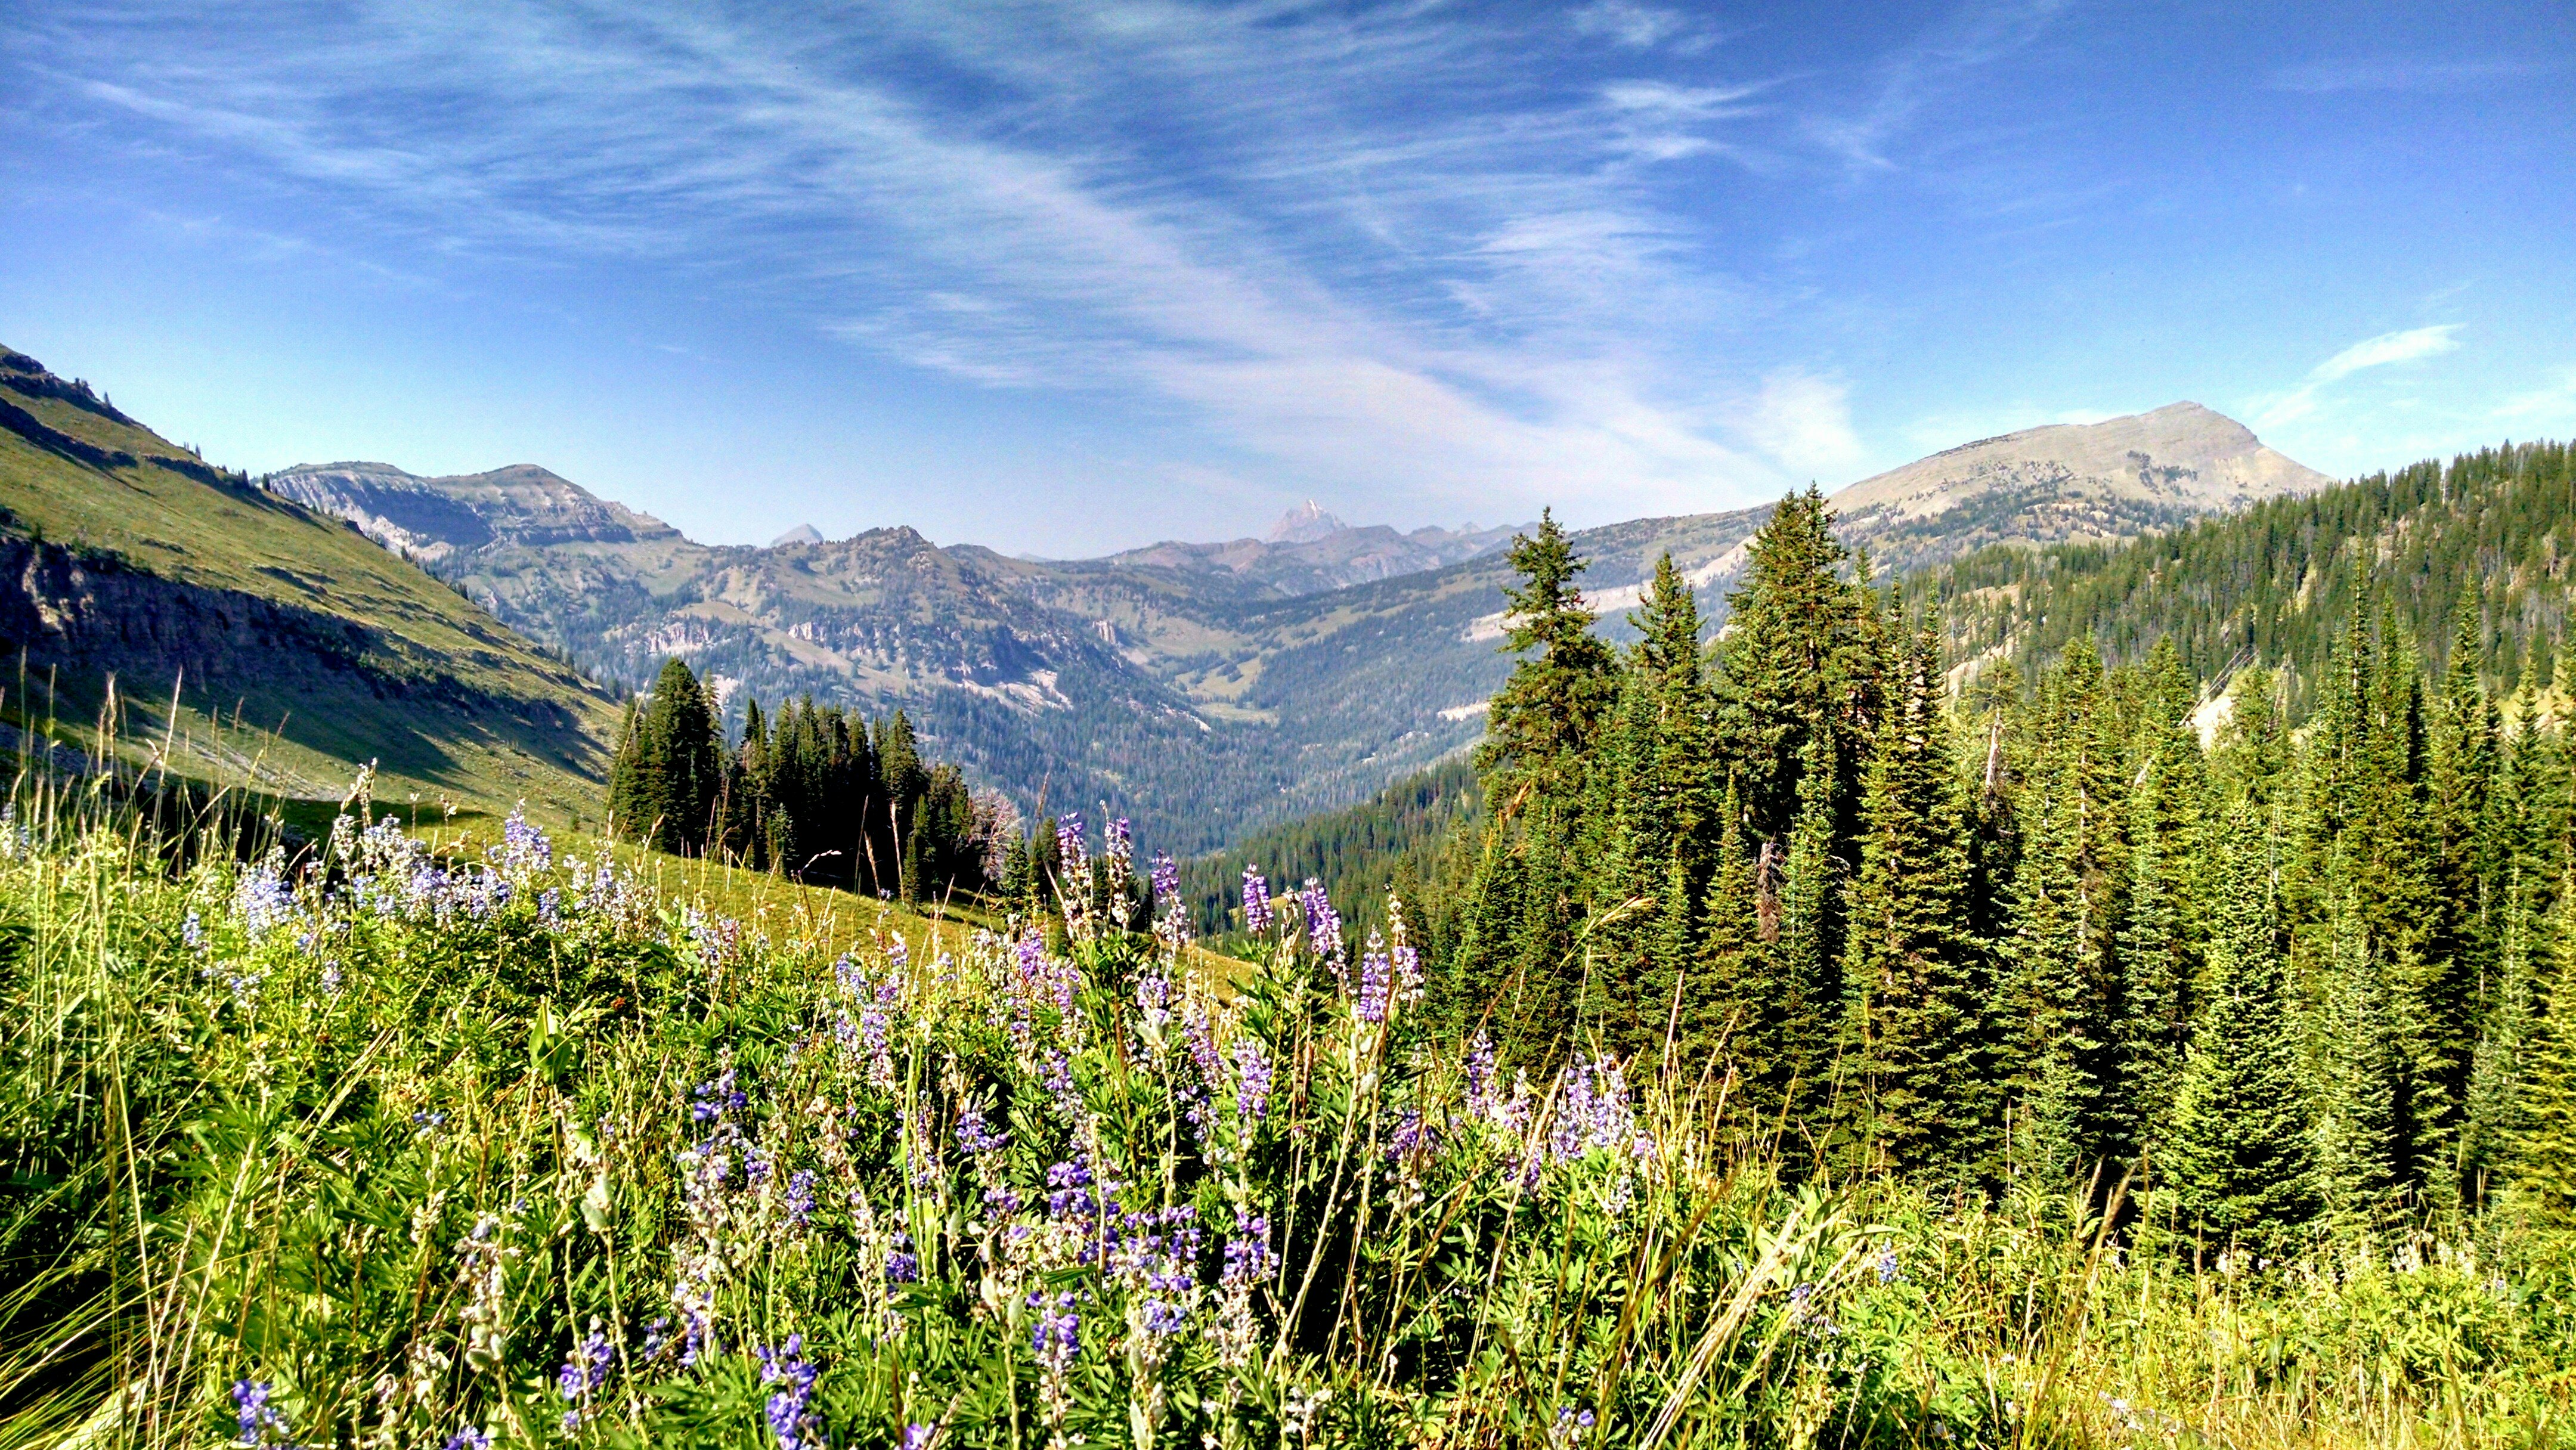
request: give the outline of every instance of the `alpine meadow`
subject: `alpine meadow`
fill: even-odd
[[[0,36],[0,766],[0,1450],[2576,1450],[2576,227],[2576,32],[2562,0],[2123,7],[2088,1],[1037,0],[296,6],[25,0]]]

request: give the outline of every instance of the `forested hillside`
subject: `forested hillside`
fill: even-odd
[[[1449,922],[1429,907],[1442,898],[1436,887],[1443,879],[1464,878],[1462,849],[1483,809],[1482,788],[1472,763],[1456,759],[1399,781],[1362,804],[1262,829],[1227,850],[1182,863],[1179,876],[1181,893],[1201,931],[1224,932],[1234,920],[1242,871],[1249,869],[1294,885],[1314,880],[1364,924],[1383,924],[1389,890],[1413,904],[1415,938],[1434,959],[1445,959],[1450,949]]]
[[[2038,551],[2002,548],[1983,551],[1929,576],[1928,587],[1941,603],[1955,657],[2007,654],[2023,669],[2054,656],[2076,635],[2090,635],[2108,660],[2137,660],[2160,639],[2171,639],[2186,671],[2214,681],[2250,661],[2285,669],[2294,715],[2305,718],[2321,665],[2349,627],[2357,598],[2370,610],[2389,610],[2418,640],[2447,641],[2460,632],[2455,612],[2472,604],[2482,679],[2492,689],[2508,688],[2526,673],[2543,689],[2553,681],[2566,620],[2570,556],[2576,556],[2576,458],[2566,444],[2533,443],[2486,450],[2441,464],[2429,461],[2305,496],[2274,499],[2248,511],[2117,546],[2069,545]]]
[[[1584,560],[1552,527],[1518,548],[1509,638],[1521,662],[1493,705],[1472,869],[1425,885],[1418,913],[1458,923],[1429,989],[1456,1029],[1545,1060],[1596,1042],[1619,1054],[1707,1065],[1804,1157],[1975,1184],[2142,1174],[2197,1233],[2276,1247],[2327,1224],[2379,1225],[2509,1197],[2536,1212],[2576,1211],[2576,859],[2569,734],[2542,687],[2554,659],[2571,478],[2563,445],[2531,445],[2408,470],[2121,549],[1982,556],[1910,589],[1867,587],[1814,493],[1786,500],[1763,528],[1714,647],[1679,571],[1661,569],[1634,615],[1635,643],[1606,645],[1579,590]],[[1366,896],[1438,850],[1409,837],[1372,868],[1322,854]],[[1953,672],[1955,640],[1994,640],[1978,669]],[[2223,709],[2204,709],[2218,673],[2233,667]],[[1306,839],[1346,840],[1350,826],[1327,820]]]

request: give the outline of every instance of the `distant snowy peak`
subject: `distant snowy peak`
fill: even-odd
[[[1298,544],[1318,542],[1348,528],[1338,517],[1322,509],[1318,503],[1310,499],[1304,506],[1287,511],[1270,529],[1265,537],[1266,542],[1274,544]]]
[[[814,526],[809,523],[802,523],[787,531],[771,541],[770,547],[777,548],[798,545],[818,545],[826,542],[825,536]]]

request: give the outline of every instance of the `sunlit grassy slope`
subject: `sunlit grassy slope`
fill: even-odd
[[[78,740],[113,697],[120,755],[131,763],[164,755],[173,771],[295,798],[336,796],[362,761],[379,761],[379,798],[502,811],[520,799],[545,820],[596,823],[613,716],[608,695],[436,580],[356,533],[211,467],[21,354],[0,353],[0,641],[10,657],[0,672],[0,717]]]

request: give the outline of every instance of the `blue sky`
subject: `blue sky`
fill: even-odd
[[[2295,458],[2342,475],[2502,439],[2576,434],[2576,11],[2569,6],[2016,3],[1726,6],[1607,0],[1540,6],[893,1],[843,10],[639,4],[172,4],[32,0],[0,34],[0,340],[106,386],[128,410],[238,467],[370,457],[431,474],[535,461],[715,542],[757,542],[805,520],[833,535],[904,521],[937,538],[1057,555],[1250,532],[1310,495],[1354,522],[1495,523],[1554,507],[1578,523],[1738,506],[1814,478],[1830,487],[1978,435],[2195,399],[2238,417]]]

